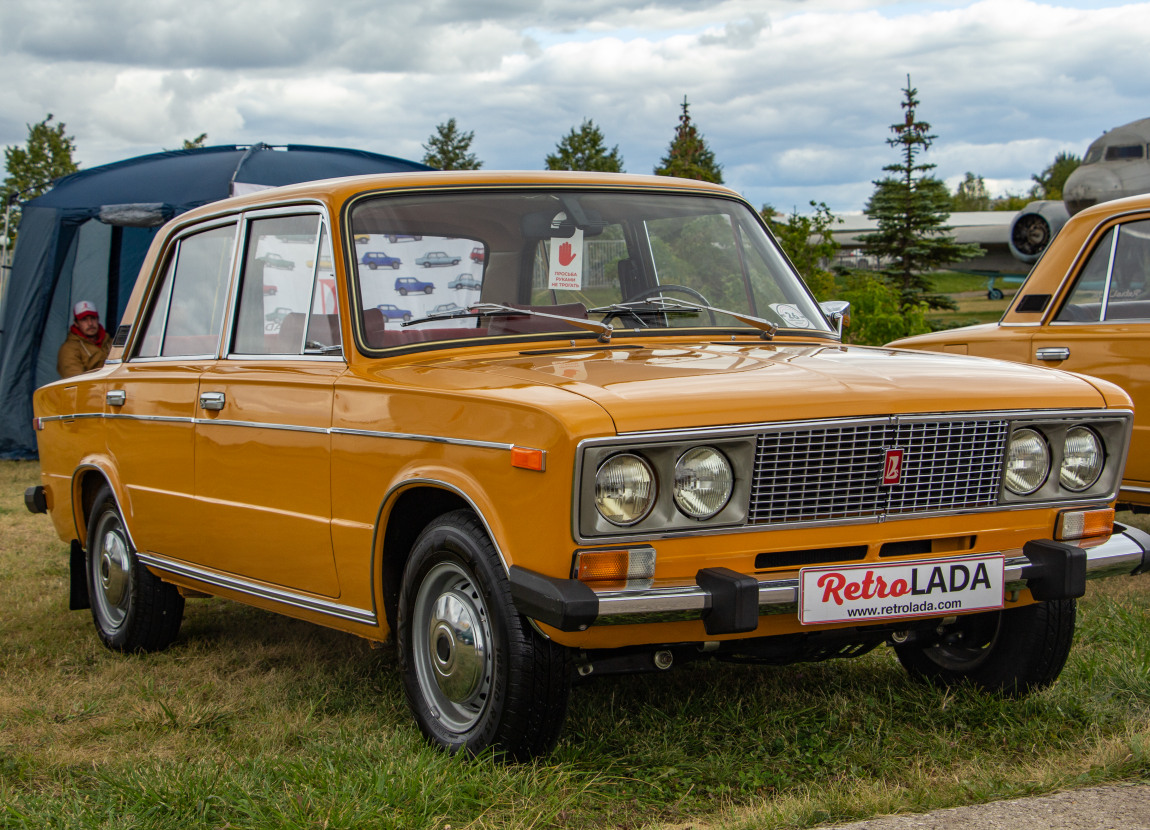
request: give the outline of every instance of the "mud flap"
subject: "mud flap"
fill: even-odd
[[[70,560],[70,589],[69,610],[81,610],[90,608],[90,601],[87,584],[86,564],[84,551],[78,540],[73,539],[71,543]]]

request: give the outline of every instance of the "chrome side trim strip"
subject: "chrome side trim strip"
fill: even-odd
[[[150,568],[199,581],[206,584],[277,602],[303,610],[321,613],[351,622],[375,626],[379,623],[373,611],[349,606],[284,589],[253,582],[237,577],[207,571],[189,564],[172,560],[152,553],[137,552],[137,558]]]
[[[710,595],[691,579],[641,581],[633,587],[616,588],[594,592],[599,604],[598,616],[593,625],[639,624],[700,619],[711,603]],[[1087,579],[1092,579],[1131,574],[1143,562],[1144,550],[1136,540],[1119,531],[1103,544],[1087,548]],[[758,584],[759,615],[796,614],[798,609],[799,578],[795,575],[760,580]],[[1032,564],[1020,549],[1002,552],[1005,558],[1004,587],[1007,592],[1027,587],[1021,572]]]
[[[495,449],[510,451],[516,445],[503,443],[451,438],[427,435],[398,433],[344,428],[331,428],[330,433],[334,435],[345,435],[363,437],[389,438],[399,440],[409,440],[480,448]]]
[[[420,434],[413,434],[344,428],[309,427],[289,424],[208,418],[172,416],[141,415],[126,413],[96,413],[48,416],[39,419],[44,423],[55,421],[67,421],[92,418],[117,419],[149,422],[182,423],[197,425],[219,425],[323,434],[414,441],[438,444],[507,451],[511,451],[516,445],[512,444]]]

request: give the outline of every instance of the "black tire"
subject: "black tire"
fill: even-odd
[[[424,294],[432,294],[434,289],[433,286],[429,286],[424,289]]]
[[[408,294],[407,293],[406,289],[399,289],[398,292],[401,296],[405,296]]]
[[[516,760],[526,760],[549,751],[557,740],[565,717],[570,687],[570,664],[567,650],[542,637],[513,607],[508,576],[484,529],[472,512],[460,509],[437,518],[417,538],[405,568],[397,615],[399,659],[408,700],[420,729],[429,741],[453,754],[463,749],[474,756],[490,749]]]
[[[1004,294],[999,288],[994,288],[988,291],[988,300],[1000,300],[1004,298]]]
[[[373,271],[377,269],[377,265],[375,262],[371,262],[369,263],[368,264],[368,268]]]
[[[401,263],[399,262],[395,262],[391,264],[391,268],[394,270],[398,270],[400,267]]]
[[[956,685],[967,681],[984,690],[1020,697],[1050,685],[1056,680],[1065,664],[1071,648],[1076,618],[1076,603],[1073,598],[1035,603],[1021,608],[961,617],[948,631],[949,641],[926,647],[910,643],[894,646],[899,660],[912,677],[945,685]]]
[[[182,620],[184,600],[175,586],[161,581],[140,564],[111,489],[106,483],[97,494],[89,519],[86,555],[87,580],[92,614],[99,637],[108,648],[123,652],[147,652],[163,650],[176,639]]]

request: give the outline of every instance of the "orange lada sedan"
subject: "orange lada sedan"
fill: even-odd
[[[664,671],[698,658],[776,663],[854,656],[885,644],[915,678],[1021,694],[1055,681],[1067,656],[1086,579],[1145,571],[1150,538],[1113,520],[1133,418],[1130,397],[1110,382],[1013,363],[841,344],[845,304],[816,304],[749,203],[724,187],[674,178],[584,174],[471,172],[405,174],[315,182],[217,202],[177,217],[155,237],[104,368],[42,387],[34,401],[43,483],[25,493],[29,510],[46,512],[72,551],[73,607],[90,607],[99,638],[113,650],[160,650],[177,638],[185,597],[223,596],[396,646],[410,709],[427,740],[445,749],[525,758],[547,752],[559,736],[573,680],[619,672]],[[405,297],[361,264],[354,246],[411,236],[447,256],[472,259],[476,286],[453,287],[457,271],[418,269],[435,290]],[[267,263],[281,258],[295,267],[275,271],[276,296],[266,296]],[[397,304],[412,312],[402,320],[379,311]]]
[[[999,323],[965,327],[903,339],[889,344],[893,347],[985,356],[1077,372],[1114,382],[1130,395],[1135,405],[1136,418],[1119,501],[1140,510],[1150,509],[1150,194],[1102,203],[1081,211],[1069,220],[1037,262]]]

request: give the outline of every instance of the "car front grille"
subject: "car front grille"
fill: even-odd
[[[917,420],[883,421],[762,432],[757,436],[755,464],[748,522],[753,525],[890,516],[992,506],[997,503],[1009,422],[999,419]],[[902,450],[899,482],[883,485],[889,450]]]

